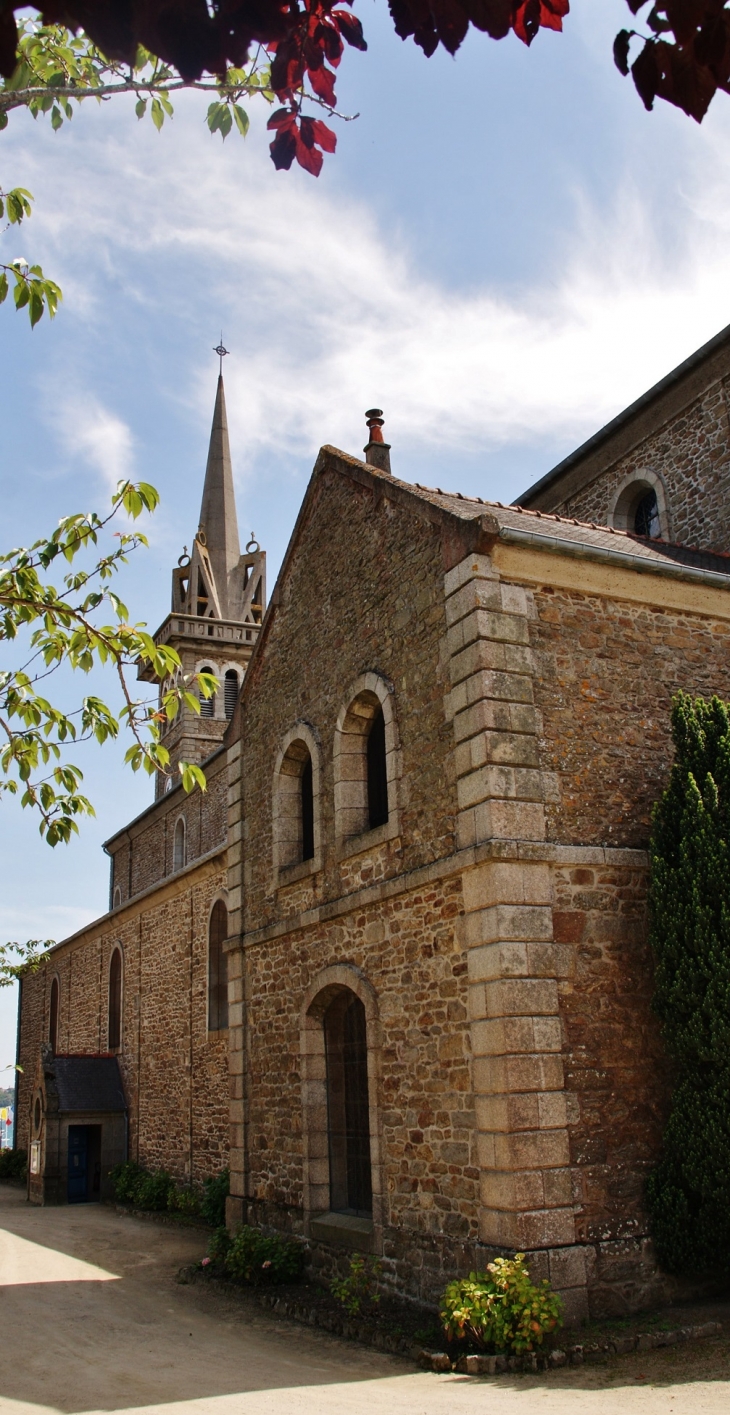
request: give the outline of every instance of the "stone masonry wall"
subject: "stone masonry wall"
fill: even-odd
[[[140,905],[133,905],[90,926],[81,937],[54,950],[48,966],[24,979],[20,1058],[24,1070],[20,1080],[18,1144],[27,1141],[29,1096],[41,1042],[48,1038],[50,990],[54,975],[60,984],[58,1054],[106,1053],[108,1034],[108,975],[112,949],[119,944],[123,954],[123,1031],[119,1057],[129,1114],[129,1157],[149,1167],[166,1166],[178,1181],[198,1181],[226,1166],[228,1155],[228,1072],[227,1033],[207,1031],[207,958],[208,920],[212,903],[225,884],[225,854],[183,876]]]
[[[610,511],[620,484],[632,473],[638,478],[648,469],[663,478],[667,494],[671,539],[690,546],[730,551],[730,439],[728,421],[728,380],[713,382],[700,399],[681,411],[656,432],[611,465],[586,487],[569,498],[551,505],[551,509],[563,515],[603,525],[610,524]]]
[[[196,790],[187,796],[180,786],[166,794],[125,831],[114,837],[109,846],[112,857],[110,898],[113,902],[115,887],[119,885],[123,903],[167,877],[173,872],[173,843],[176,823],[181,816],[186,824],[186,857],[189,862],[223,844],[226,838],[227,787],[226,756],[223,750],[206,764],[207,791]]]
[[[671,701],[676,691],[730,699],[730,622],[720,620],[564,590],[546,583],[531,594],[530,639],[535,659],[534,700],[541,713],[540,763],[547,774],[546,827],[548,839],[562,843],[647,848],[651,810],[665,785],[672,756],[670,723]]]

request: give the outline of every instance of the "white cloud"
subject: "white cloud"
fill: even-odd
[[[198,356],[198,332],[225,317],[224,336],[237,355],[226,368],[230,422],[251,466],[272,450],[299,455],[325,441],[360,446],[363,410],[374,402],[386,408],[389,434],[416,447],[471,453],[522,441],[583,438],[724,325],[730,309],[730,267],[725,252],[730,209],[725,115],[695,134],[695,161],[682,194],[674,190],[672,242],[664,241],[654,212],[627,177],[607,218],[579,199],[579,224],[551,266],[518,292],[506,294],[485,280],[466,292],[421,274],[405,243],[379,228],[366,203],[329,192],[301,174],[273,174],[260,133],[233,153],[213,147],[193,100],[179,105],[175,123],[159,137],[121,112],[110,122],[91,124],[55,148],[52,177],[66,192],[64,209],[50,220],[40,207],[37,229],[63,267],[57,274],[70,293],[79,285],[85,319],[100,314],[110,270],[153,327],[164,324],[174,309],[178,333],[190,331],[190,362]],[[93,402],[75,404],[63,415],[63,437],[112,482],[130,470],[132,435],[119,417]],[[26,151],[39,197],[51,174],[38,145]],[[210,416],[210,374],[189,376],[202,419]],[[191,397],[190,386],[180,391],[181,405]]]
[[[93,395],[77,392],[63,397],[54,419],[54,425],[70,461],[81,458],[92,471],[98,474],[110,488],[115,489],[120,480],[130,478],[133,472],[133,440],[130,428],[120,417],[106,408]],[[58,403],[58,389],[53,401]]]

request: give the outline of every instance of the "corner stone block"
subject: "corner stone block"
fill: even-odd
[[[493,566],[489,555],[476,554],[465,557],[461,562],[446,573],[444,577],[444,593],[447,598],[456,592],[470,580],[477,579],[499,580],[499,575]]]
[[[480,1179],[480,1201],[485,1207],[499,1211],[518,1212],[527,1209],[539,1209],[544,1205],[544,1198],[542,1177],[539,1171],[520,1173],[489,1171],[483,1169]]]
[[[497,904],[513,905],[517,904],[551,906],[552,895],[551,874],[549,866],[543,862],[501,861],[491,861],[467,871],[463,877],[463,894],[465,906],[470,912]]]
[[[475,981],[479,979],[476,961],[481,945],[502,942],[522,942],[526,944],[552,943],[552,913],[549,908],[541,905],[511,904],[503,903],[464,914],[461,932],[465,946],[474,952],[475,958],[474,970],[470,969],[470,977]]]
[[[570,1156],[567,1130],[553,1130],[527,1131],[508,1134],[498,1133],[495,1138],[495,1155],[497,1168],[508,1171],[512,1170],[545,1169],[565,1167],[569,1162]]]
[[[493,1094],[522,1094],[528,1092],[538,1092],[561,1091],[564,1084],[563,1060],[561,1053],[544,1053],[535,1055],[522,1054],[497,1056],[475,1056],[473,1060],[473,1080],[475,1092],[475,1104],[478,1114],[482,1098]]]
[[[446,621],[449,628],[477,609],[502,610],[501,586],[497,580],[481,580],[472,578],[446,599]]]
[[[532,1016],[546,1015],[557,1016],[559,1011],[557,983],[553,980],[545,979],[508,979],[485,983],[485,1003],[488,1017],[501,1017],[513,1015]]]
[[[558,1249],[549,1254],[550,1281],[555,1289],[564,1289],[585,1286],[587,1279],[585,1249],[580,1246]]]
[[[461,849],[478,843],[503,839],[541,842],[545,839],[546,829],[543,804],[518,801],[488,800],[459,813],[457,817],[457,843]]]

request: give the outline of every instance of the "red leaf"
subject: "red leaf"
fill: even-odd
[[[298,137],[295,128],[287,128],[279,131],[270,145],[270,154],[276,170],[289,170],[295,157],[298,157]]]
[[[315,146],[309,146],[300,139],[297,143],[296,148],[296,157],[299,164],[313,176],[318,176],[321,170],[323,163],[323,157],[321,152]]]
[[[337,23],[339,31],[348,44],[363,51],[367,50],[367,44],[364,37],[361,23],[357,17],[346,11],[338,10],[332,10],[332,17]]]
[[[291,126],[295,121],[295,114],[289,109],[285,108],[281,108],[274,113],[267,122],[267,130],[275,130]]]
[[[323,66],[316,69],[308,69],[308,75],[311,86],[315,94],[331,107],[335,107],[335,77],[330,70]]]
[[[334,153],[336,149],[337,139],[336,134],[322,121],[318,119],[308,119],[312,126],[313,136],[314,142],[326,152],[330,153]]]

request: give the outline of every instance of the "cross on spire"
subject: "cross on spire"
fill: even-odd
[[[219,345],[214,348],[214,352],[218,354],[220,362],[219,374],[222,378],[222,358],[230,353],[223,345],[222,336],[222,331]]]

